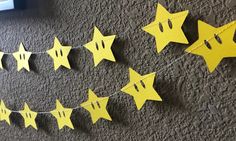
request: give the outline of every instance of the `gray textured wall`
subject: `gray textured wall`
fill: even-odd
[[[11,52],[17,51],[21,41],[29,51],[40,52],[52,48],[54,36],[58,36],[62,43],[75,46],[82,45],[91,40],[94,25],[98,26],[105,35],[114,34],[118,36],[113,47],[118,63],[104,61],[97,68],[93,66],[92,54],[84,48],[72,50],[69,57],[70,62],[73,69],[69,70],[62,68],[55,72],[51,58],[46,54],[33,55],[30,61],[32,72],[16,72],[16,62],[12,56],[5,56],[3,60],[6,69],[0,72],[0,97],[10,109],[19,110],[23,108],[24,101],[28,103],[33,111],[48,111],[55,108],[55,101],[57,97],[66,107],[75,107],[87,99],[87,89],[91,88],[100,96],[108,96],[128,83],[128,67],[132,67],[140,73],[144,74],[157,71],[181,56],[185,54],[184,49],[189,45],[171,44],[160,54],[156,53],[154,38],[141,30],[141,28],[154,20],[157,0],[37,0],[28,0],[28,9],[19,11],[0,12],[0,50]],[[164,100],[163,102],[154,102],[150,101],[145,104],[141,111],[137,111],[132,97],[122,93],[109,99],[108,110],[113,120],[112,122],[101,120],[93,126],[89,114],[85,109],[75,110],[72,115],[72,120],[76,130],[67,129],[58,130],[56,120],[50,115],[39,115],[37,121],[39,128],[38,132],[30,127],[25,130],[23,120],[19,114],[11,114],[12,126],[8,126],[5,122],[0,122],[0,140],[105,140],[228,140],[236,140],[236,58],[223,60],[216,70],[211,75],[207,70],[204,60],[200,57],[188,54],[184,56],[181,60],[168,67],[156,77],[155,88]],[[183,27],[188,39],[192,43],[198,38],[197,31],[197,20],[200,19],[215,26],[220,26],[235,20],[236,8],[235,0],[171,0],[163,0],[159,2],[173,12],[189,9],[190,13]]]

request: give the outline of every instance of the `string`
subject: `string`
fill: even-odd
[[[156,73],[160,73],[165,72],[165,68],[166,69],[170,66],[177,62],[189,54],[203,45],[204,44],[203,42],[185,54],[176,59],[172,62],[165,66],[161,69],[157,71],[156,72]],[[236,22],[232,22],[232,24],[218,32],[217,35],[220,35],[221,34],[232,26],[235,25]],[[110,97],[108,98],[115,96],[117,96],[121,91],[120,89],[116,91],[112,94],[106,97]],[[44,112],[36,112],[39,114],[50,114],[50,112],[46,111]],[[75,110],[81,108],[82,108],[82,106],[76,106],[78,107],[71,108],[69,109]],[[147,76],[141,79],[142,80],[148,79],[146,78],[153,76],[151,75],[147,75]],[[11,112],[18,113],[21,111],[17,111],[11,110]],[[206,40],[209,41],[213,39],[214,37],[213,36],[210,38]],[[127,86],[125,90],[130,88],[134,86],[132,85],[128,87]],[[83,106],[83,107],[88,106],[91,104],[87,104]],[[136,84],[140,82],[140,80],[136,82],[133,83]],[[105,99],[101,99],[99,100],[97,101],[99,102],[103,100]],[[64,111],[66,111],[65,109]]]

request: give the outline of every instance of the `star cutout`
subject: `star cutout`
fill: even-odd
[[[0,51],[0,69],[3,69],[2,60],[4,54],[5,53]]]
[[[188,41],[185,36],[181,28],[188,14],[188,10],[172,14],[167,11],[161,4],[158,4],[158,8],[156,13],[156,17],[154,21],[148,25],[144,27],[143,26],[143,30],[155,37],[156,41],[157,52],[160,53],[170,42],[174,42],[179,43],[188,44]]]
[[[236,44],[233,40],[236,28],[236,21],[234,21],[221,27],[217,28],[214,27],[204,22],[199,20],[198,22],[199,34],[199,39],[188,48],[187,47],[186,52],[201,56],[204,58],[210,72],[213,72],[216,68],[223,58],[230,57],[236,57]]]
[[[115,37],[115,35],[107,36],[103,36],[102,34],[96,26],[94,29],[94,31],[93,40],[90,42],[84,45],[84,47],[88,49],[91,53],[93,53],[95,67],[104,59],[109,60],[115,62],[115,59],[111,49],[113,41],[114,41]]]
[[[59,41],[57,37],[55,37],[54,41],[54,45],[52,49],[48,50],[47,52],[51,57],[54,61],[54,70],[56,70],[61,66],[63,66],[69,69],[71,69],[68,59],[69,58],[67,58],[72,47],[70,46],[62,46]]]
[[[107,104],[109,99],[109,97],[97,97],[93,91],[89,89],[88,96],[88,100],[80,105],[82,106],[81,107],[85,108],[86,110],[90,112],[93,124],[97,122],[100,118],[106,119],[110,121],[112,121],[112,120],[106,109]]]
[[[13,54],[14,57],[17,61],[17,67],[18,65],[17,70],[19,71],[24,68],[28,71],[30,71],[29,65],[28,61],[32,53],[25,50],[25,49],[22,43],[21,42],[19,49],[19,51],[14,53]]]
[[[153,87],[154,80],[155,76],[155,73],[152,73],[142,76],[135,71],[133,69],[129,68],[130,77],[130,81],[126,86],[121,89],[121,91],[126,93],[132,96],[133,96],[135,102],[138,110],[140,110],[146,101],[147,100],[162,101],[161,97],[158,94]]]
[[[25,123],[25,126],[26,128],[30,126],[30,125],[37,130],[37,126],[35,120],[37,116],[37,113],[33,111],[31,111],[31,110],[27,104],[26,102],[24,105],[24,110],[20,111],[20,113],[24,119]]]
[[[50,112],[57,120],[59,128],[60,129],[61,129],[65,126],[67,126],[71,128],[72,129],[74,129],[73,125],[70,119],[70,117],[72,113],[73,109],[68,108],[64,108],[60,102],[58,101],[60,100],[56,100],[56,109]]]
[[[10,118],[9,117],[11,113],[11,112],[12,111],[7,108],[6,107],[3,101],[4,100],[1,100],[0,107],[0,121],[4,121],[5,120],[10,126]]]

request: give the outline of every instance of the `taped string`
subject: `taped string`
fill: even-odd
[[[203,45],[205,44],[203,43],[200,44],[185,54],[176,59],[172,62],[165,66],[161,69],[157,71],[156,72],[156,73],[160,73],[165,72],[164,70],[168,68],[170,66],[177,62],[189,54],[193,51],[197,49]],[[231,22],[233,23],[224,29],[218,32],[217,35],[220,35],[221,34],[232,26],[236,24],[236,22]],[[116,96],[121,92],[120,89],[118,90],[112,94],[106,97],[110,97],[108,98],[115,96]],[[36,112],[39,114],[50,114],[50,112],[46,111],[44,112]],[[75,110],[81,108],[83,108],[80,106],[76,106],[78,107],[70,108],[71,109]],[[147,78],[153,75],[149,75],[147,76],[140,80],[148,79]],[[15,113],[19,113],[19,111],[17,111],[11,110],[11,112]],[[212,37],[208,39],[206,40],[209,41],[213,39],[215,37]],[[128,89],[132,87],[132,85],[126,88],[127,89]],[[87,106],[91,105],[89,104],[85,105],[83,107]],[[138,81],[133,84],[135,84],[139,83],[139,81]],[[100,100],[98,100],[98,102],[104,100],[102,99]]]

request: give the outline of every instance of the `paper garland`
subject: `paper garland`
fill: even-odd
[[[226,57],[236,57],[235,48],[236,50],[236,44],[233,40],[236,28],[236,20],[219,28],[215,28],[199,20],[199,39],[185,51],[186,52],[202,56],[206,62],[210,72],[213,72],[222,59]],[[143,28],[143,30],[156,37],[157,51],[159,54],[169,42],[174,42],[187,44],[188,42],[181,28],[187,16],[188,11],[178,12],[180,13],[171,14],[162,6],[158,4],[157,16],[154,22]],[[64,108],[60,102],[56,99],[56,109],[49,112],[33,112],[25,102],[24,109],[20,111],[14,111],[7,108],[1,99],[0,108],[0,121],[6,121],[10,126],[10,119],[9,117],[12,112],[20,113],[24,119],[25,127],[31,126],[38,130],[35,119],[38,114],[42,114],[51,113],[57,120],[59,130],[66,126],[74,130],[74,127],[70,118],[74,109],[78,109],[80,107],[70,108]],[[161,97],[158,94],[153,87],[154,78],[156,73],[152,73],[142,76],[132,69],[129,69],[130,75],[130,82],[120,90],[126,93],[133,97],[138,110],[142,108],[147,100],[162,101]],[[96,66],[104,59],[116,62],[111,48],[116,35],[107,36],[103,36],[96,26],[95,26],[93,40],[83,46],[93,53],[94,61],[94,65]],[[88,96],[88,100],[80,105],[90,113],[94,125],[100,118],[112,121],[112,120],[106,108],[108,103],[109,97],[117,94],[117,92],[107,97],[97,97],[93,91],[89,89]],[[70,46],[62,46],[58,39],[55,37],[53,48],[47,51],[47,52],[54,61],[54,69],[57,70],[61,65],[69,69],[71,68],[68,60],[68,56],[72,47]],[[1,61],[4,54],[12,54],[17,61],[17,70],[19,71],[24,68],[28,71],[30,71],[28,62],[32,53],[25,50],[23,43],[21,43],[18,52],[12,53],[8,53],[0,52]],[[0,64],[0,68],[3,68],[1,62]]]
[[[5,120],[10,126],[10,116],[11,112],[20,113],[24,119],[25,125],[26,128],[30,126],[37,130],[38,129],[36,124],[35,119],[37,116],[37,114],[44,114],[49,113],[53,115],[57,120],[59,130],[66,126],[72,129],[74,129],[74,127],[72,123],[70,118],[73,110],[78,108],[80,107],[70,108],[64,108],[61,103],[57,99],[56,102],[56,109],[53,110],[49,112],[39,112],[31,111],[28,105],[25,102],[24,109],[25,110],[19,111],[12,111],[7,108],[6,107],[3,101],[1,99],[0,108],[0,121],[1,121]],[[146,100],[149,100],[162,101],[161,97],[156,92],[153,87],[154,77],[155,79],[155,73],[153,73],[143,76],[140,75],[132,69],[130,67],[130,83],[125,86],[121,91],[129,93],[130,95],[134,97],[137,106],[140,111],[141,108],[144,104]],[[108,103],[109,97],[97,97],[95,93],[90,89],[89,88],[88,95],[88,100],[80,105],[82,107],[87,110],[90,114],[92,119],[92,123],[94,124],[101,118],[111,121],[113,121],[112,120],[106,108]],[[137,86],[144,87],[140,89],[139,93],[137,93],[134,89],[134,88],[138,89]]]

